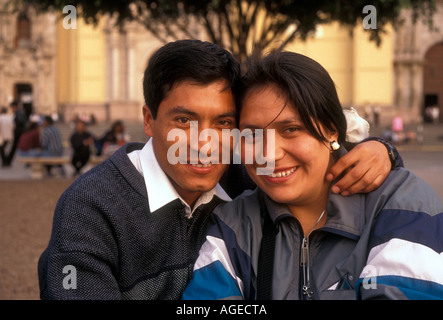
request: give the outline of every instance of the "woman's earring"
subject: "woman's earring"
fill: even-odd
[[[331,152],[336,151],[340,148],[340,144],[334,140],[332,141],[330,141]]]

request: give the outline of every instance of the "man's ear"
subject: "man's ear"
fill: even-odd
[[[153,121],[156,119],[154,119],[150,110],[147,105],[144,105],[143,108],[144,127],[144,131],[147,136],[152,137],[153,135]]]

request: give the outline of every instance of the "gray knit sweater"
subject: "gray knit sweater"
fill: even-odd
[[[208,204],[198,208],[190,220],[185,217],[184,207],[178,199],[151,214],[144,180],[129,160],[127,153],[142,148],[144,144],[129,144],[117,151],[112,157],[77,179],[63,194],[59,200],[54,215],[52,235],[48,246],[41,256],[38,265],[41,299],[179,299],[192,275],[193,266],[204,238],[209,213],[221,201],[217,196]]]

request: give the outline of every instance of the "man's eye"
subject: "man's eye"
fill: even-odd
[[[176,119],[180,124],[188,124],[190,121],[190,119],[186,117],[180,117]]]
[[[218,122],[220,124],[218,125],[225,126],[231,126],[232,122],[233,121],[227,120],[222,120]]]

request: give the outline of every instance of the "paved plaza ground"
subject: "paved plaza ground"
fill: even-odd
[[[47,245],[51,231],[53,211],[57,200],[62,192],[72,183],[73,179],[46,179],[41,181],[23,180],[0,181],[0,227],[0,299],[5,300],[39,299],[37,271],[37,263],[39,256]]]
[[[53,212],[57,201],[61,193],[75,180],[69,177],[72,169],[66,166],[68,177],[54,177],[41,180],[31,180],[28,169],[16,161],[11,168],[0,168],[0,300],[18,300],[39,299],[37,268],[38,257],[47,245],[51,232]],[[443,134],[443,125],[439,127],[433,127],[426,131],[433,134],[423,146],[407,145],[398,147],[403,157],[406,167],[415,172],[431,185],[443,202],[443,141],[437,138]]]

